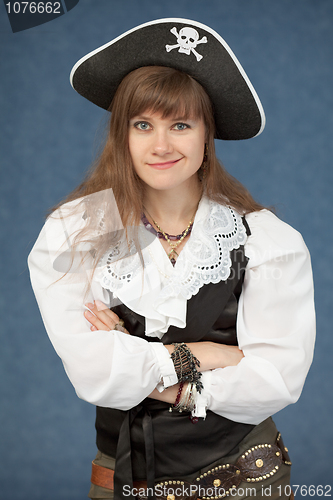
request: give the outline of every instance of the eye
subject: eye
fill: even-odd
[[[180,122],[181,123],[176,123],[173,127],[173,129],[181,131],[190,128],[190,126],[188,124]]]
[[[138,129],[139,130],[145,131],[150,129],[151,128],[149,123],[144,121],[139,121],[135,123],[134,122],[134,127]]]

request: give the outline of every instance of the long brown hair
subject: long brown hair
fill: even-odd
[[[202,86],[189,75],[170,67],[149,66],[137,69],[128,74],[120,83],[110,108],[111,114],[108,132],[104,148],[84,180],[57,208],[64,203],[111,188],[124,228],[138,226],[143,209],[144,184],[134,170],[128,146],[128,125],[130,119],[145,112],[160,113],[164,119],[175,116],[202,118],[206,126],[208,151],[206,175],[202,181],[204,193],[211,199],[219,203],[230,205],[243,214],[262,209],[262,205],[256,202],[244,186],[228,173],[216,158],[214,142],[215,129],[214,112],[211,101]],[[92,228],[96,222],[92,217],[90,223],[77,237],[78,242],[87,233],[87,229]],[[98,251],[96,258],[102,253]]]

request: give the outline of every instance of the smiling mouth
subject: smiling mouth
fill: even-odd
[[[175,160],[164,162],[152,163],[148,163],[149,166],[153,168],[161,170],[170,168],[172,167],[181,160],[184,158],[182,157],[180,158]]]

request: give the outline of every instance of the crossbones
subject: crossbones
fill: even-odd
[[[194,29],[190,27],[185,27],[180,30],[179,35],[175,26],[170,30],[177,38],[177,44],[173,45],[166,45],[165,47],[168,53],[173,49],[179,48],[178,52],[187,54],[188,56],[192,51],[196,58],[198,62],[204,57],[195,51],[195,49],[199,43],[207,43],[207,39],[205,35],[200,41],[199,38],[199,33]]]

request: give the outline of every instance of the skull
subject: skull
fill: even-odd
[[[203,57],[202,55],[197,53],[195,49],[197,45],[203,43],[207,43],[207,37],[205,36],[199,41],[199,33],[194,29],[190,27],[183,27],[178,34],[176,27],[174,27],[170,30],[177,38],[177,44],[173,45],[167,45],[165,46],[167,53],[174,49],[179,48],[178,52],[183,53],[189,55],[193,53],[199,62]]]
[[[185,27],[180,30],[178,37],[178,40],[177,40],[181,48],[179,51],[179,52],[183,51],[181,49],[183,49],[185,53],[189,54],[191,49],[196,47],[199,37],[199,36],[198,32],[194,29],[190,27]]]

